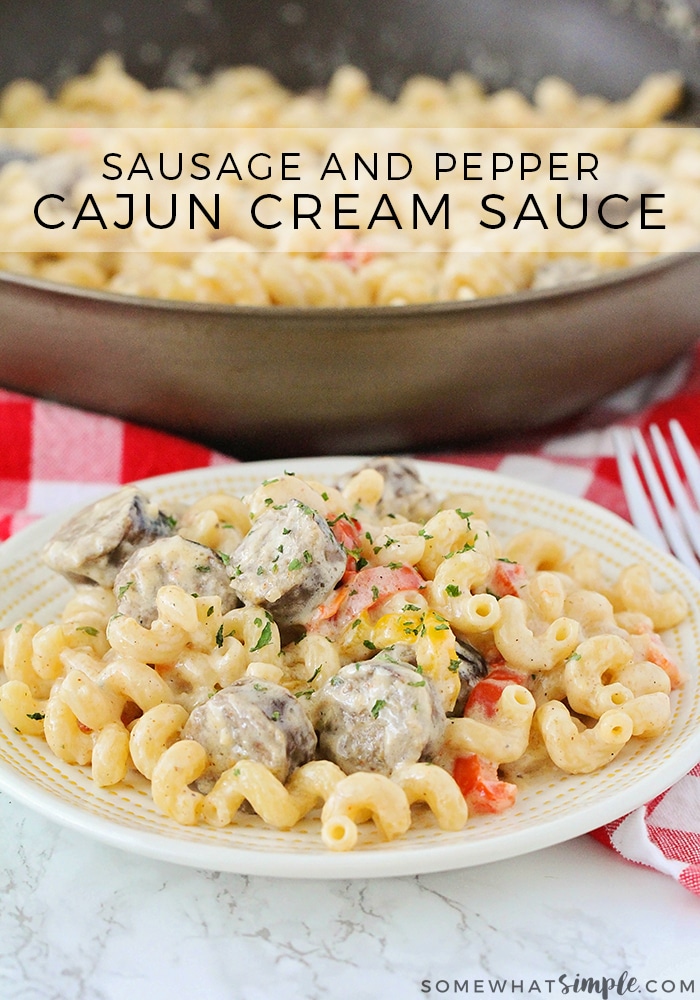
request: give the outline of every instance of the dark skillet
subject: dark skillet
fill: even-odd
[[[573,414],[640,375],[658,369],[689,347],[700,334],[700,256],[692,251],[577,285],[471,302],[394,308],[304,309],[209,306],[121,297],[0,274],[0,385],[185,433],[246,457],[333,452],[408,450],[475,441],[501,432],[533,428]],[[0,5],[0,85],[24,74],[54,87],[108,50],[123,52],[128,70],[151,86],[168,81],[185,66],[203,73],[223,64],[252,63],[267,67],[290,87],[323,86],[339,63],[352,62],[368,72],[375,86],[392,97],[406,77],[419,71],[445,77],[459,68],[477,72],[491,88],[513,85],[528,93],[539,77],[556,73],[583,91],[623,98],[650,72],[678,68],[689,83],[683,115],[694,121],[700,106],[700,6],[694,1],[643,6],[651,17],[639,18],[635,4],[585,0],[390,0],[380,2],[213,0],[161,3],[132,0],[74,0],[69,5],[25,0]],[[685,15],[684,32],[668,19],[669,8]]]

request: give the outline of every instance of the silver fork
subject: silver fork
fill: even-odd
[[[672,445],[670,445],[656,424],[650,426],[651,449],[638,428],[613,430],[613,442],[624,492],[632,522],[640,533],[659,548],[673,554],[700,579],[700,461],[680,423],[674,419],[668,425]]]

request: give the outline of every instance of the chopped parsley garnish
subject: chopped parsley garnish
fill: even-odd
[[[452,551],[446,554],[444,558],[449,559],[453,558],[455,555],[465,553],[474,550],[474,545],[468,542],[460,549]],[[479,536],[475,536],[475,538]]]
[[[377,719],[378,716],[381,709],[385,707],[386,701],[381,699],[377,699],[371,709],[371,714],[373,718]]]
[[[254,652],[259,650],[270,644],[272,641],[272,629],[270,621],[267,621],[261,631],[259,638],[255,645],[250,648],[250,652]]]

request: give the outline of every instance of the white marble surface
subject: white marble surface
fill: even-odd
[[[120,852],[61,827],[0,794],[0,1000],[142,1000],[407,1000],[420,997],[569,996],[604,995],[578,989],[576,977],[616,980],[608,996],[700,996],[700,900],[662,875],[631,866],[588,837],[512,860],[454,872],[366,881],[296,881],[230,875],[179,867]]]

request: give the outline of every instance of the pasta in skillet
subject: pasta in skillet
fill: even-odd
[[[246,808],[277,829],[290,830],[312,811],[320,816],[320,840],[330,851],[352,850],[361,824],[371,822],[388,841],[408,831],[415,809],[427,809],[440,829],[458,831],[478,813],[507,811],[517,799],[519,781],[537,765],[583,775],[609,764],[630,741],[661,735],[670,721],[673,691],[683,683],[680,668],[658,632],[681,622],[688,610],[680,592],[657,593],[644,566],[627,567],[611,582],[602,578],[592,549],[570,555],[555,532],[527,528],[511,539],[498,538],[478,497],[434,497],[409,461],[380,457],[331,485],[287,473],[240,497],[213,493],[180,510],[163,511],[138,488],[128,486],[83,511],[62,527],[44,549],[45,562],[75,586],[59,620],[42,626],[25,618],[0,631],[0,709],[15,730],[45,741],[59,760],[89,769],[96,786],[116,786],[134,770],[149,782],[155,808],[178,824],[226,827]]]
[[[650,75],[625,101],[578,94],[564,79],[540,79],[530,99],[508,87],[490,94],[470,73],[455,73],[447,82],[414,74],[393,101],[376,92],[364,72],[349,64],[339,67],[325,87],[294,94],[258,66],[229,67],[204,80],[189,76],[177,85],[150,90],[129,75],[116,55],[106,53],[87,73],[68,79],[54,96],[30,79],[14,80],[0,92],[0,140],[30,153],[0,170],[0,225],[4,233],[0,269],[94,289],[166,299],[257,306],[403,306],[422,302],[478,299],[589,278],[697,244],[700,131],[667,120],[683,102],[682,80],[674,73]],[[638,219],[641,192],[666,192],[665,225],[622,228],[584,227],[574,242],[570,223],[563,244],[555,225],[538,229],[536,240],[512,227],[499,231],[497,242],[480,243],[483,226],[409,227],[373,228],[368,214],[341,228],[270,224],[256,225],[248,209],[262,182],[230,170],[216,182],[224,201],[235,208],[216,230],[183,233],[175,240],[167,222],[171,194],[184,204],[197,189],[196,172],[174,170],[187,145],[185,131],[210,129],[211,162],[221,163],[232,148],[250,152],[252,139],[265,131],[272,161],[286,149],[293,129],[295,150],[310,166],[302,175],[320,195],[319,178],[331,150],[341,158],[384,156],[398,144],[414,166],[411,184],[423,204],[433,206],[445,191],[461,220],[480,219],[482,193],[458,174],[435,177],[427,130],[465,130],[465,149],[480,148],[479,130],[497,130],[502,147],[517,157],[536,146],[544,161],[571,142],[566,130],[590,131],[610,162],[610,190],[627,194],[632,219]],[[153,196],[155,228],[147,225],[143,207],[135,224],[127,224],[102,156],[115,146],[151,165],[165,158],[168,186],[155,187],[141,165],[126,187],[140,199]],[[57,247],[52,234],[37,226],[33,206],[49,190],[76,214],[88,190],[110,220],[109,225],[68,226],[70,243]],[[527,190],[545,207],[559,194],[580,212],[582,178],[558,173],[554,185],[546,174],[530,176]],[[289,184],[276,175],[263,180],[265,195],[284,201]],[[325,204],[347,191],[346,176],[324,180]],[[501,195],[515,198],[521,186],[515,172],[498,177]],[[395,203],[402,208],[411,195],[398,190]],[[119,143],[107,138],[119,129]],[[319,148],[319,133],[329,133]]]

